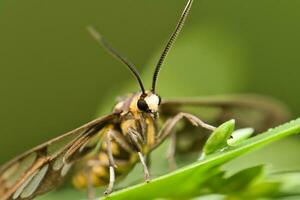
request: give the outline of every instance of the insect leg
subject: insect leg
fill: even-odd
[[[96,195],[92,181],[92,176],[91,165],[87,165],[84,170],[85,176],[86,176],[87,184],[87,195],[89,200],[94,200],[96,197]]]
[[[172,169],[176,168],[175,156],[176,142],[176,134],[171,134],[174,127],[175,127],[179,120],[183,119],[181,118],[186,118],[189,122],[196,126],[200,126],[204,128],[212,131],[215,130],[215,127],[205,123],[197,117],[191,114],[181,112],[176,115],[172,118],[167,120],[166,122],[160,130],[157,136],[157,141],[154,147],[152,148],[154,148],[162,143],[167,137],[171,135],[171,142],[167,152],[167,156],[169,164],[170,169]]]
[[[106,195],[111,193],[112,192],[115,180],[115,173],[114,168],[118,168],[117,167],[115,163],[113,157],[111,143],[111,135],[109,132],[108,137],[106,141],[107,148],[107,152],[109,160],[109,184],[107,188],[104,193]]]
[[[145,163],[146,161],[146,167],[147,165],[149,169],[151,165],[151,154],[148,154],[146,157]]]
[[[169,164],[169,168],[171,171],[176,169],[177,167],[175,159],[176,147],[176,134],[172,134],[170,139],[170,143],[168,147],[166,156]]]
[[[125,150],[129,153],[133,153],[133,149],[130,146],[126,140],[123,135],[116,131],[113,131],[113,129],[110,133],[110,137]]]
[[[158,134],[156,139],[157,139],[156,145],[155,147],[159,145],[171,134],[173,129],[180,119],[185,118],[192,124],[195,126],[200,126],[211,131],[215,131],[215,127],[205,123],[197,117],[193,115],[188,113],[180,112],[172,118],[168,120],[167,121],[160,130]]]
[[[144,173],[144,177],[146,182],[149,182],[150,180],[150,174],[147,166],[146,163],[144,155],[140,152],[138,152],[139,157],[143,167]]]
[[[141,163],[143,167],[145,181],[148,182],[150,181],[150,175],[146,162],[147,162],[145,157],[144,156],[141,151],[142,148],[140,142],[144,142],[138,139],[140,139],[138,135],[140,134],[133,129],[129,129],[128,132],[129,137],[130,137],[132,142],[136,145],[138,153],[139,158]]]
[[[110,194],[112,192],[115,180],[115,174],[114,167],[110,165],[109,168],[109,173],[110,177],[109,180],[109,184],[104,193],[106,195]]]

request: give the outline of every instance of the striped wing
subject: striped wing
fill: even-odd
[[[0,200],[29,200],[40,194],[44,193],[52,189],[61,182],[76,159],[84,155],[93,146],[89,145],[98,134],[102,127],[109,123],[114,123],[118,118],[117,114],[112,114],[97,119],[63,135],[53,139],[26,152],[0,167]]]
[[[254,127],[257,131],[261,131],[271,127],[279,124],[285,121],[289,118],[289,114],[286,109],[284,105],[277,101],[271,98],[257,95],[230,95],[228,96],[214,96],[201,98],[179,99],[172,99],[163,101],[161,105],[161,115],[167,117],[183,111],[190,112],[199,116],[204,120],[212,124],[217,125],[227,120],[232,118],[236,119],[238,127]]]

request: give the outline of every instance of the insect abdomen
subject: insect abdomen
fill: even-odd
[[[102,142],[99,151],[96,153],[94,152],[89,155],[82,161],[80,169],[73,177],[72,182],[75,187],[79,189],[83,189],[88,187],[88,183],[95,187],[104,186],[108,184],[109,180],[109,159],[107,153],[107,147],[105,142]],[[117,178],[127,174],[133,167],[136,162],[137,162],[138,158],[134,153],[130,152],[117,143],[113,137],[111,141],[112,152],[116,166],[115,171]],[[104,128],[106,133],[113,132],[115,136],[117,136],[121,140],[125,139],[124,138],[120,131],[115,128],[111,126]],[[106,135],[104,138],[108,136]]]

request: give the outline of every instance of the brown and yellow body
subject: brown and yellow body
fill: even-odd
[[[275,122],[283,121],[286,112],[281,106],[267,99],[258,99],[258,104],[256,98],[249,96],[243,98],[235,97],[222,99],[218,98],[170,100],[162,102],[156,91],[156,84],[159,72],[166,56],[182,27],[192,6],[193,0],[187,0],[186,5],[178,22],[160,57],[153,73],[152,86],[150,91],[146,91],[142,81],[134,65],[109,45],[102,35],[89,25],[88,30],[98,43],[119,60],[128,67],[138,81],[141,92],[132,94],[121,100],[115,105],[113,112],[85,124],[80,127],[48,141],[16,157],[0,167],[0,200],[31,200],[37,196],[53,189],[62,181],[72,166],[77,165],[76,172],[72,182],[76,188],[88,188],[90,200],[95,198],[91,189],[96,186],[107,186],[105,194],[112,193],[115,179],[125,175],[132,169],[137,162],[141,163],[144,171],[145,181],[149,181],[150,177],[148,167],[145,161],[150,152],[161,144],[166,138],[170,137],[170,144],[167,153],[167,158],[172,169],[176,166],[175,153],[188,152],[192,150],[201,148],[206,138],[199,134],[198,130],[194,131],[189,124],[201,127],[210,133],[216,128],[199,119],[194,109],[198,107],[210,107],[220,109],[221,112],[211,117],[212,124],[218,125],[220,121],[237,117],[239,123],[243,117],[247,121],[258,117],[252,117],[244,110],[257,110],[261,117],[262,125],[272,126]],[[178,123],[182,119],[186,120],[180,130],[173,131]],[[158,130],[156,118],[160,113],[163,124]],[[191,106],[192,110],[186,110],[185,106]],[[254,128],[257,123],[255,119]]]
[[[84,188],[88,187],[89,181],[92,186],[106,186],[109,182],[109,157],[107,151],[107,143],[100,141],[105,141],[110,133],[111,137],[111,146],[115,167],[115,173],[117,178],[126,175],[134,166],[139,160],[139,158],[136,152],[140,151],[143,155],[147,156],[151,150],[155,143],[155,138],[157,131],[156,121],[153,115],[139,111],[136,105],[141,94],[132,94],[115,105],[113,112],[120,112],[120,118],[119,123],[106,125],[98,134],[101,135],[99,142],[100,146],[97,150],[90,153],[80,162],[78,169],[73,178],[73,185],[77,188]],[[135,134],[137,143],[133,141],[132,134]],[[90,163],[90,167],[86,165]],[[90,181],[89,179],[90,174]]]

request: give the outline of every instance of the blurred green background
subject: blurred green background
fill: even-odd
[[[46,140],[77,127],[103,113],[109,112],[117,96],[137,90],[138,86],[126,68],[100,48],[86,31],[86,26],[92,24],[120,51],[132,60],[143,74],[148,88],[150,84],[151,74],[162,48],[173,29],[186,2],[185,0],[154,0],[148,1],[132,0],[50,1],[28,0],[30,1],[2,0],[0,6],[0,164],[14,156]],[[300,95],[298,77],[300,73],[300,23],[299,0],[230,0],[226,1],[208,0],[196,0],[185,26],[161,71],[158,84],[158,91],[162,97],[191,96],[201,96],[213,94],[256,93],[272,96],[286,103],[295,117],[300,115],[299,99]],[[247,159],[269,161],[285,168],[297,168],[300,164],[297,157],[300,141],[295,137],[272,146],[263,153],[250,155]]]

